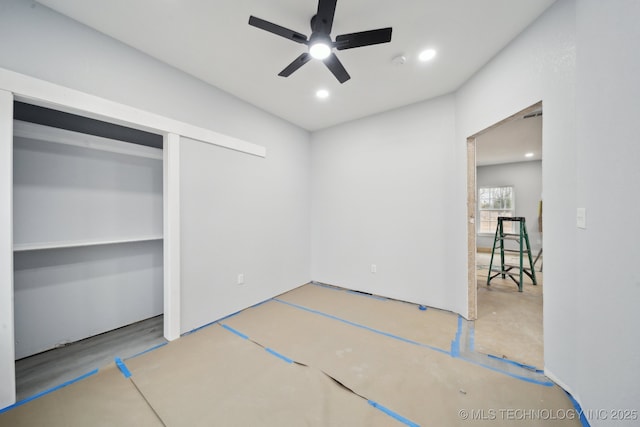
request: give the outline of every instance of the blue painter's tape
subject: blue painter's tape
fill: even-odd
[[[428,310],[427,309],[427,307],[423,305],[419,305],[419,310],[424,311]]]
[[[323,316],[329,318],[363,329],[404,342],[416,345],[436,351],[445,354],[454,355],[448,351],[401,337],[363,325],[353,322],[306,307],[278,299],[274,297],[274,301],[300,309],[305,311]],[[460,359],[508,376],[527,382],[545,386],[553,386],[554,382],[538,380],[515,374],[484,364],[457,355]],[[454,347],[459,351],[461,330],[463,318],[459,316],[458,321],[458,330],[456,334],[456,338],[452,343],[452,351]]]
[[[535,372],[542,373],[545,371],[538,369],[534,366],[521,363],[511,360],[499,357],[494,355],[488,354],[487,355],[488,357],[502,362],[505,363],[524,368]]]
[[[341,318],[316,310],[275,298],[274,301],[294,307],[306,311],[339,321],[347,324],[379,334],[391,338],[404,342],[423,347],[446,354],[450,354],[448,351],[422,343],[405,338],[386,332],[379,330]]]
[[[451,356],[454,357],[459,357],[460,355],[460,339],[462,331],[462,317],[458,315],[458,325],[455,337],[451,344]]]
[[[126,378],[132,377],[130,372],[123,361],[119,358],[115,358],[115,362],[117,366],[120,370],[124,376]]]
[[[211,326],[217,323],[219,321],[217,320],[212,322],[211,322],[201,326],[195,328],[189,331],[182,334],[181,336],[187,336],[200,330]],[[233,316],[233,314],[228,316],[229,317]]]
[[[164,342],[138,353],[124,359],[125,360],[127,360],[135,358],[145,354],[162,347],[168,344],[168,342]]]
[[[248,308],[254,308],[262,305],[266,303],[271,301],[272,300],[270,297],[269,299],[262,301],[251,306]]]
[[[181,335],[182,336],[186,336],[213,325],[238,315],[247,309],[254,308],[271,301],[271,298],[266,300],[262,301],[251,306],[245,309],[240,310],[213,321],[201,326],[195,328]]]
[[[248,336],[242,333],[227,325],[221,323],[220,325],[224,328],[240,337],[244,339],[248,339]]]
[[[565,390],[565,392],[568,396],[572,403],[574,407],[576,412],[580,415],[580,421],[583,427],[590,427],[590,425],[587,419],[581,406],[577,401],[570,393]]]
[[[331,290],[338,291],[344,291],[344,289],[340,288],[338,288],[321,283],[317,282],[312,282],[313,285],[323,287]]]
[[[288,363],[293,363],[295,362],[291,359],[269,348],[265,348],[266,351],[275,356],[287,362]]]
[[[472,325],[469,329],[469,350],[472,352],[476,351],[475,350],[475,328],[472,323]]]
[[[267,300],[262,301],[244,309],[240,310],[228,315],[221,318],[214,322],[212,323],[217,323],[228,319],[236,316],[244,311],[248,309],[257,307],[271,301],[271,299],[267,299]]]
[[[375,408],[379,410],[408,426],[415,427],[420,427],[418,424],[406,418],[376,402],[368,399],[368,403]]]
[[[491,370],[511,377],[517,379],[527,382],[543,386],[550,387],[555,385],[553,382],[545,380],[540,380],[512,373],[474,360],[463,357],[459,359],[482,367]]]
[[[238,315],[239,314],[245,310],[240,310],[225,316],[219,319],[212,323],[218,323],[222,321],[227,320]]]
[[[21,406],[31,401],[55,391],[79,381],[98,373],[98,369],[94,369],[94,370],[54,387],[24,399],[14,404],[1,409],[0,410],[0,414],[1,414],[19,406]]]

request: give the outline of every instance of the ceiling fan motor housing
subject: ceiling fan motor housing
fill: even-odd
[[[328,21],[325,19],[318,19],[318,15],[314,15],[311,19],[310,24],[310,28],[311,26],[312,33],[321,33],[325,34],[328,36],[330,32],[330,28],[326,28],[328,27]]]

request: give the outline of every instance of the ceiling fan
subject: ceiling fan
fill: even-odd
[[[338,35],[333,42],[330,35],[334,18],[337,0],[319,0],[317,12],[311,19],[311,35],[308,39],[305,35],[251,15],[248,24],[291,40],[297,43],[308,45],[308,52],[303,53],[277,75],[284,77],[289,76],[313,58],[321,60],[339,81],[343,83],[350,79],[350,76],[332,49],[341,50],[391,42],[392,27],[346,34]]]

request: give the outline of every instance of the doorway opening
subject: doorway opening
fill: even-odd
[[[528,366],[543,368],[543,335],[542,324],[543,284],[542,261],[542,102],[538,102],[474,135],[467,139],[468,164],[468,286],[469,318],[475,320],[475,343],[477,351],[513,361]],[[508,240],[497,233],[499,217],[522,217],[521,221],[502,220]],[[537,279],[534,283],[529,274],[519,274],[522,267]],[[502,244],[505,249],[503,261],[499,248]],[[519,224],[524,224],[524,235],[520,229]]]

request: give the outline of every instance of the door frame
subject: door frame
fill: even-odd
[[[476,215],[477,193],[476,170],[476,141],[477,137],[497,127],[520,118],[542,108],[544,104],[540,101],[468,137],[466,141],[467,147],[467,228],[468,256],[467,262],[468,266],[468,320],[476,320],[478,311],[477,306],[477,282],[476,259],[477,232]]]

